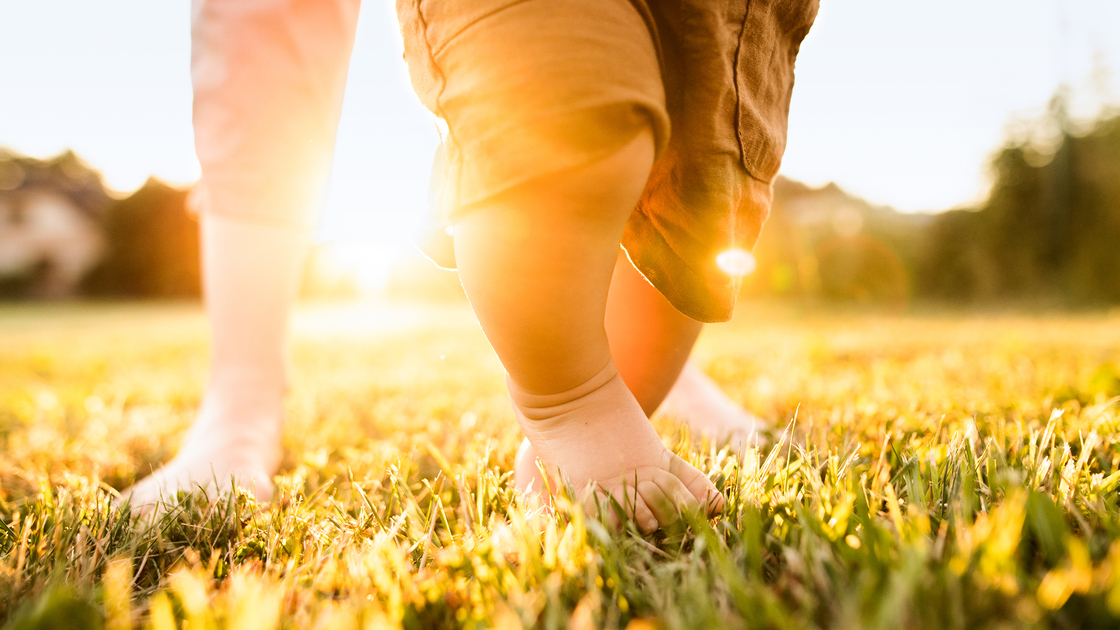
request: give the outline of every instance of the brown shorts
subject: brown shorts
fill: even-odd
[[[770,209],[770,185],[779,168],[784,147],[795,56],[816,15],[819,0],[732,0],[724,3],[699,0],[398,0],[397,7],[411,80],[423,103],[448,124],[435,201],[445,227],[466,207],[539,176],[595,161],[621,148],[646,124],[654,129],[658,155],[643,193],[621,242],[634,266],[684,314],[706,323],[730,319],[741,281],[719,269],[715,256],[731,248],[751,250]],[[453,266],[448,245],[426,248],[439,265]]]

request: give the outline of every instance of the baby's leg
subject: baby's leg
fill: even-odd
[[[671,389],[686,362],[704,324],[682,314],[655,288],[636,271],[624,253],[620,253],[616,263],[607,304],[605,323],[612,355],[624,380],[635,396],[648,416],[652,416]]]
[[[625,504],[632,503],[639,526],[649,530],[676,520],[679,507],[700,503],[718,509],[722,502],[714,486],[700,473],[665,448],[612,362],[604,321],[607,298],[623,228],[645,184],[653,157],[652,133],[647,128],[618,152],[598,162],[535,180],[472,208],[455,227],[455,248],[460,277],[480,323],[508,373],[510,390],[520,424],[548,469],[562,473],[581,493],[590,482]]]
[[[702,327],[701,323],[682,314],[669,303],[667,299],[636,271],[625,255],[619,252],[607,302],[605,323],[612,355],[620,375],[647,415],[651,416],[659,407],[683,421],[697,434],[749,443],[766,424],[733,402],[696,367],[685,363]],[[515,483],[520,490],[542,491],[543,483],[532,445],[526,440],[518,451],[515,466]]]
[[[734,441],[751,443],[766,426],[764,422],[728,398],[721,389],[697,368],[686,361],[703,325],[679,312],[667,299],[637,272],[624,255],[620,255],[613,278],[606,313],[606,326],[613,357],[623,378],[649,416],[659,409],[685,422],[696,433],[719,439],[730,438]]]

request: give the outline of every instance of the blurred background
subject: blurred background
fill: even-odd
[[[824,0],[816,25],[800,49],[788,147],[771,217],[754,253],[757,263],[744,284],[744,296],[864,305],[895,310],[917,303],[1094,308],[1120,304],[1120,76],[1120,3],[1113,0],[955,0],[938,3],[903,3],[886,0]],[[137,298],[196,298],[199,293],[197,221],[187,210],[189,189],[199,175],[190,132],[189,1],[47,0],[32,3],[0,2],[0,299]],[[362,12],[339,136],[332,184],[303,291],[308,298],[391,297],[462,300],[456,276],[431,267],[411,245],[411,236],[425,207],[431,158],[440,136],[409,86],[392,5],[385,0],[366,0]]]

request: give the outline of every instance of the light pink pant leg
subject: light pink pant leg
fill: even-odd
[[[310,228],[315,225],[326,187],[348,68],[354,40],[360,0],[192,0],[192,82],[194,90],[193,116],[196,150],[202,169],[202,183],[196,198],[203,212],[283,226]]]
[[[193,41],[192,70],[196,148],[204,172],[198,200],[205,213],[201,225],[205,300],[213,341],[210,378],[195,422],[174,459],[123,493],[137,511],[150,511],[180,490],[225,489],[232,484],[253,490],[260,501],[272,498],[272,477],[280,463],[287,319],[299,285],[305,253],[327,180],[358,12],[358,0],[193,0]]]

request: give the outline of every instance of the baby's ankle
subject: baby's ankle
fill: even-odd
[[[519,387],[513,379],[507,376],[507,386],[513,403],[527,420],[539,421],[554,418],[583,407],[588,397],[603,389],[617,379],[622,380],[614,363],[611,359],[604,367],[588,379],[575,387],[559,393],[542,395],[530,393]]]

